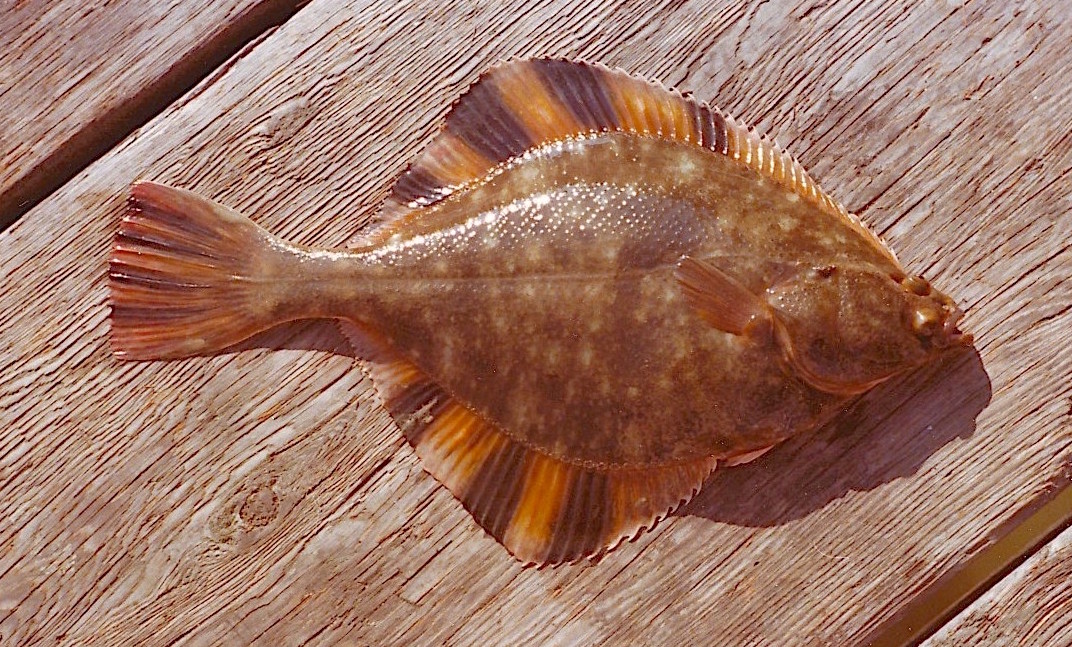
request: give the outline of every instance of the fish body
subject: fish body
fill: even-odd
[[[111,260],[114,349],[121,358],[148,359],[211,353],[281,321],[314,317],[338,318],[368,364],[382,399],[430,472],[455,493],[483,527],[523,562],[554,563],[596,555],[639,533],[694,494],[719,461],[737,463],[824,421],[851,397],[971,339],[956,328],[960,313],[951,300],[905,272],[886,246],[816,186],[794,159],[720,113],[663,88],[606,68],[558,60],[513,61],[489,73],[456,104],[439,136],[398,182],[384,210],[385,224],[356,249],[323,251],[286,244],[235,212],[189,192],[149,183],[136,184]]]

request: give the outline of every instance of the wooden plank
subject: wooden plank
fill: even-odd
[[[109,0],[102,2],[0,2],[0,229],[7,226],[33,203],[64,182],[187,89],[254,36],[293,13],[295,0],[228,0],[224,2],[135,2],[128,0]]]
[[[1072,644],[1072,527],[1041,549],[923,643],[923,647],[940,647],[966,645],[1014,645],[1018,647],[1043,647]]]
[[[4,283],[0,298],[0,519],[0,641],[58,640],[98,644],[226,644],[267,643],[434,644],[601,643],[850,644],[868,641],[912,599],[1064,485],[1070,456],[1070,189],[1072,113],[1067,45],[1072,25],[1041,1],[1018,6],[858,2],[824,3],[651,2],[559,3],[515,10],[475,5],[464,13],[430,0],[342,4],[313,2],[263,43],[75,178],[0,238]],[[708,97],[779,138],[830,190],[886,235],[905,263],[966,303],[980,353],[882,387],[825,430],[781,447],[752,465],[718,473],[690,508],[596,564],[523,570],[427,475],[374,400],[369,383],[330,324],[293,325],[262,337],[240,353],[168,363],[121,364],[108,356],[104,259],[131,180],[141,177],[187,186],[246,212],[280,235],[306,244],[337,245],[368,221],[395,176],[430,136],[448,105],[481,70],[502,57],[537,54],[577,55],[618,65]]]

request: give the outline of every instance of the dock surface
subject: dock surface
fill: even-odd
[[[0,1],[0,161],[0,300],[0,645],[870,645],[901,635],[905,615],[1067,487],[1072,472],[1072,21],[1053,3],[883,2],[555,1],[510,8],[491,2],[388,1],[228,2],[143,3]],[[352,350],[330,322],[282,325],[228,354],[170,362],[120,363],[108,350],[107,257],[132,181],[152,180],[191,189],[247,214],[274,233],[303,245],[340,246],[372,221],[392,182],[430,139],[451,104],[489,65],[514,56],[560,56],[607,63],[692,93],[770,135],[801,160],[818,182],[886,240],[908,270],[923,274],[963,306],[977,350],[879,386],[819,432],[791,440],[747,466],[717,471],[696,499],[650,532],[593,563],[525,570],[429,475],[383,409]],[[1069,531],[1064,531],[947,621],[929,639],[928,645],[1072,644]]]

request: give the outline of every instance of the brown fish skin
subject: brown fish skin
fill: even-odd
[[[513,188],[522,198],[512,199],[500,188],[467,192],[437,206],[452,224],[362,252],[321,252],[289,246],[252,227],[253,246],[250,261],[273,278],[254,280],[260,288],[244,318],[260,329],[285,320],[309,317],[342,317],[389,334],[392,345],[456,397],[524,443],[569,462],[640,467],[708,456],[731,456],[764,447],[817,424],[846,397],[923,362],[955,341],[940,324],[921,333],[912,326],[923,307],[943,312],[948,299],[933,290],[923,297],[895,280],[898,270],[864,244],[854,251],[848,230],[802,239],[794,227],[778,227],[759,216],[742,225],[737,212],[759,203],[759,213],[789,214],[801,223],[817,216],[815,207],[756,177],[751,192],[735,200],[709,199],[689,184],[708,186],[712,196],[726,196],[740,178],[707,163],[694,179],[680,172],[695,150],[655,140],[612,136],[577,142],[577,152],[558,152],[548,162],[539,157],[502,173],[529,178]],[[736,280],[765,304],[776,333],[773,340],[756,331],[752,339],[721,330],[696,313],[674,280],[678,262],[689,255],[732,270]],[[643,184],[630,166],[610,166],[599,183],[577,174],[563,178],[530,171],[529,165],[571,168],[562,156],[608,168],[592,146],[629,157],[643,146],[649,172],[669,182]],[[155,185],[139,185],[135,194],[163,190]],[[774,255],[792,245],[794,260]]]
[[[929,359],[935,352],[902,320],[920,297],[890,277],[899,270],[847,228],[818,230],[819,210],[756,176],[750,194],[742,194],[739,169],[700,158],[704,151],[656,140],[618,135],[586,139],[505,170],[497,181],[439,204],[440,228],[401,239],[355,257],[333,296],[318,295],[295,313],[337,302],[337,310],[323,314],[348,318],[389,333],[393,344],[433,379],[516,438],[562,460],[609,465],[653,465],[705,456],[730,456],[764,447],[817,424],[846,397]],[[736,279],[769,302],[782,352],[771,352],[768,339],[746,340],[718,329],[696,316],[675,282],[674,269],[687,255],[732,268]],[[644,174],[620,159],[645,158]],[[837,351],[837,359],[820,355],[823,343]],[[794,221],[793,228],[776,225],[777,216]],[[757,215],[742,219],[741,212],[751,208]],[[840,271],[816,272],[817,264]]]
[[[287,244],[235,212],[190,192],[151,183],[136,183],[110,259],[113,349],[119,358],[171,358],[216,352],[278,322],[304,318],[337,318],[357,324],[353,337],[387,407],[427,468],[457,496],[480,524],[522,561],[544,565],[596,555],[643,531],[692,495],[719,460],[732,465],[752,458],[779,441],[823,423],[852,396],[972,340],[956,328],[961,314],[952,300],[906,272],[879,240],[815,185],[795,160],[717,112],[665,89],[605,68],[552,60],[516,61],[491,71],[456,105],[443,131],[399,181],[384,211],[394,218],[361,249],[330,252]]]

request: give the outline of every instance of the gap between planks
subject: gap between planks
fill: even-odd
[[[968,559],[948,577],[941,580],[920,594],[891,621],[877,630],[872,638],[864,643],[870,647],[895,647],[920,644],[951,622],[959,614],[1072,525],[1072,485],[1066,485],[1057,496],[1042,505],[1000,539],[990,544]]]
[[[0,191],[0,232],[7,229],[35,206],[112,148],[198,84],[227,69],[229,60],[240,56],[273,30],[288,21],[308,0],[269,0],[238,16],[211,38],[178,59],[171,68],[111,109],[95,116],[93,121],[74,131],[67,140],[33,165],[27,172],[5,191]]]

